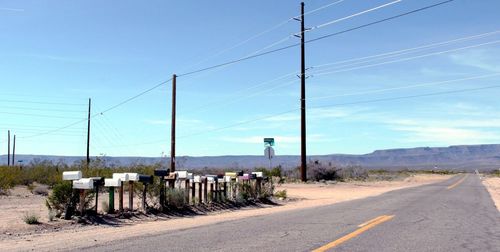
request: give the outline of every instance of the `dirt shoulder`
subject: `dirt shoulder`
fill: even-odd
[[[241,209],[235,211],[229,210],[187,217],[182,217],[165,220],[157,219],[152,221],[116,226],[110,225],[86,226],[66,230],[62,229],[55,232],[25,234],[20,236],[12,236],[0,238],[0,247],[7,251],[31,250],[42,251],[67,250],[79,247],[85,247],[97,244],[101,244],[121,239],[147,235],[152,235],[172,230],[185,229],[227,221],[295,210],[332,204],[340,202],[374,196],[390,191],[442,181],[451,177],[446,175],[424,175],[411,176],[402,181],[380,182],[358,182],[327,184],[286,184],[279,186],[277,190],[287,190],[288,197],[295,200],[283,201],[280,206],[266,205]]]
[[[487,189],[499,212],[500,210],[500,177],[484,177],[482,181],[483,184]]]

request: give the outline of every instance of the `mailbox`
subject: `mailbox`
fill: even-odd
[[[90,179],[94,180],[93,181],[93,183],[94,187],[103,186],[104,184],[104,178],[102,177],[91,177]]]
[[[123,182],[129,181],[129,177],[127,173],[113,173],[113,179],[117,179],[118,178]]]
[[[162,177],[167,176],[171,173],[170,172],[169,170],[159,169],[155,169],[154,172],[154,176],[158,176]]]
[[[187,179],[188,173],[187,171],[176,171],[175,173],[177,174],[177,178],[180,179]]]
[[[105,181],[104,185],[106,186],[104,187],[120,187],[121,185],[121,180],[118,178],[107,178],[103,181]]]
[[[235,172],[227,172],[226,171],[225,176],[229,176],[233,178],[236,178],[237,177],[237,173]]]
[[[77,180],[73,180],[73,188],[76,189],[92,189],[94,188],[94,184],[92,179],[90,178],[84,178]]]
[[[217,178],[222,179],[224,176],[224,174],[219,174],[218,173]]]
[[[140,182],[144,184],[152,184],[153,182],[153,176],[143,175],[139,175],[138,180]]]
[[[217,177],[213,176],[207,176],[207,179],[208,183],[214,183],[215,182],[215,178]]]
[[[252,174],[256,175],[257,178],[262,178],[263,176],[263,172],[252,172]]]
[[[124,173],[128,175],[128,180],[131,181],[139,181],[139,174],[137,173]]]
[[[193,173],[187,173],[187,179],[193,179]]]
[[[245,172],[241,171],[237,173],[237,176],[242,176],[245,174],[243,173]]]
[[[196,183],[201,183],[201,176],[197,175],[193,177],[193,181]]]
[[[250,179],[256,179],[257,177],[257,175],[252,173],[253,174],[249,174]]]
[[[82,178],[82,172],[80,171],[66,171],[64,172],[63,173],[63,180],[78,180]]]
[[[224,176],[224,182],[231,182],[232,178],[231,176]]]

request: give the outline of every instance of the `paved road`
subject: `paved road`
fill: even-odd
[[[150,237],[144,237],[130,241],[124,241],[83,249],[90,251],[255,251],[311,251],[315,249],[333,251],[500,251],[500,215],[478,176],[474,174],[456,176],[444,182],[407,189],[394,191],[378,196],[327,206],[225,222],[214,225],[165,233]]]

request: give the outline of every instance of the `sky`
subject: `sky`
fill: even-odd
[[[275,155],[300,155],[300,47],[293,47],[251,59],[194,74],[184,75],[193,71],[301,42],[296,36],[301,24],[292,18],[300,14],[300,1],[291,0],[217,1],[86,1],[0,0],[0,154],[7,154],[7,130],[16,135],[16,154],[86,155],[88,98],[92,98],[91,156],[168,156],[170,152],[171,76],[177,73],[177,155],[202,156],[227,155],[263,155],[263,137],[275,137]],[[496,0],[457,0],[423,11],[315,41],[306,43],[307,150],[309,155],[340,153],[361,154],[381,149],[500,143],[500,61],[500,2]],[[314,39],[437,3],[442,0],[311,0],[305,2],[306,40]]]

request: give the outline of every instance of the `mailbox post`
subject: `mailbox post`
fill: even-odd
[[[92,181],[93,180],[95,192],[95,211],[96,215],[98,211],[98,204],[99,188],[104,185],[104,178],[102,177],[91,177]]]
[[[137,173],[125,173],[128,175],[129,179],[129,190],[128,188],[129,196],[129,211],[133,211],[133,207],[134,191],[134,183],[135,181],[139,181],[139,174]]]
[[[139,182],[143,183],[144,189],[143,188],[142,201],[142,207],[145,213],[146,211],[147,213],[146,200],[147,192],[147,188],[148,184],[152,184],[153,182],[153,176],[141,175],[139,175]]]
[[[163,211],[163,209],[165,205],[165,176],[169,176],[169,170],[156,169],[155,171],[154,169],[154,175],[160,177],[160,211]]]
[[[65,218],[66,220],[70,219],[74,212],[76,203],[76,196],[73,189],[73,184],[71,181],[72,190],[72,194],[71,199],[67,206],[66,206],[64,219]],[[78,180],[82,178],[82,172],[80,171],[65,171],[62,176],[64,181],[69,181]]]
[[[104,181],[104,185],[105,187],[109,187],[109,201],[108,214],[111,214],[115,212],[115,204],[114,206],[115,200],[114,195],[115,189],[116,187],[120,187],[122,184],[122,182],[120,178],[106,178]]]
[[[121,182],[119,186],[119,212],[122,213],[123,213],[124,210],[123,205],[123,199],[124,193],[123,186],[123,182],[127,182],[129,181],[129,177],[128,174],[124,173],[113,173],[113,177],[114,179],[118,179],[119,178]]]
[[[82,217],[84,214],[85,198],[86,194],[86,190],[90,190],[94,188],[94,183],[92,179],[90,178],[82,178],[78,180],[73,180],[73,187],[74,189],[78,189],[79,191],[80,198],[79,211]]]

